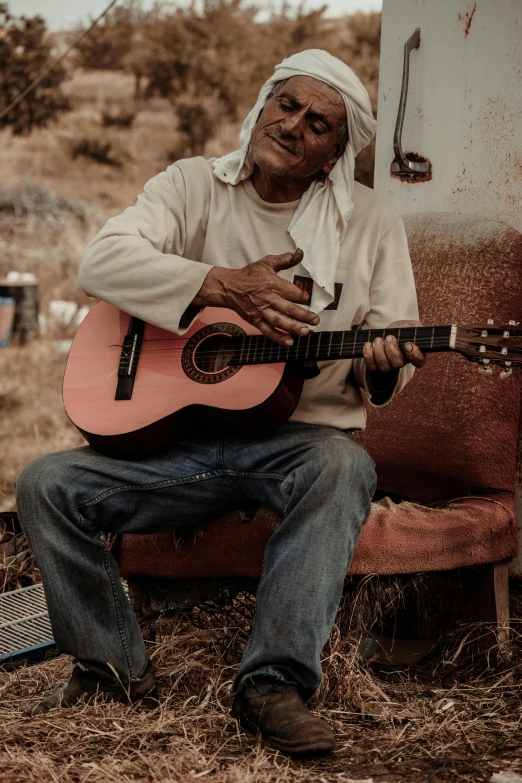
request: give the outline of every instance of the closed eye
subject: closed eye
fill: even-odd
[[[282,98],[280,101],[280,107],[284,112],[289,113],[295,111],[298,107],[292,102],[290,102],[286,99]],[[322,126],[311,124],[310,127],[314,135],[321,135],[325,133],[326,129]]]

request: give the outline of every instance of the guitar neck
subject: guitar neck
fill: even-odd
[[[322,361],[330,359],[349,359],[362,357],[364,344],[378,337],[385,339],[387,335],[394,335],[402,348],[406,342],[413,342],[424,352],[435,352],[448,351],[454,348],[456,326],[449,326],[431,326],[361,330],[310,332],[307,336],[294,338],[294,344],[290,346],[280,345],[262,335],[246,336],[235,339],[236,347],[231,364],[238,365],[273,363],[291,361]]]

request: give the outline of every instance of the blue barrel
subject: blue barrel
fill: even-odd
[[[0,348],[7,347],[10,343],[13,327],[15,311],[15,299],[12,297],[0,297]]]
[[[14,320],[12,328],[12,343],[23,344],[37,335],[38,331],[39,295],[38,281],[36,280],[30,282],[22,281],[15,281],[4,279],[0,281],[0,297],[7,297],[15,299],[15,307]]]

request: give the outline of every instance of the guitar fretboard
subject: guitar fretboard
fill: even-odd
[[[363,346],[378,337],[384,338],[390,334],[396,337],[401,347],[407,342],[415,343],[423,352],[445,351],[451,349],[452,325],[448,326],[437,326],[360,330],[311,332],[306,336],[294,337],[294,344],[290,346],[280,345],[262,335],[246,336],[233,340],[237,345],[231,364],[235,365],[273,363],[296,360],[309,361],[356,358],[363,356]]]

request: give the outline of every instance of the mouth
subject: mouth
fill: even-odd
[[[267,134],[268,138],[274,142],[279,146],[288,152],[292,155],[296,155],[296,151],[291,148],[283,143],[280,139],[274,136],[270,135]]]

